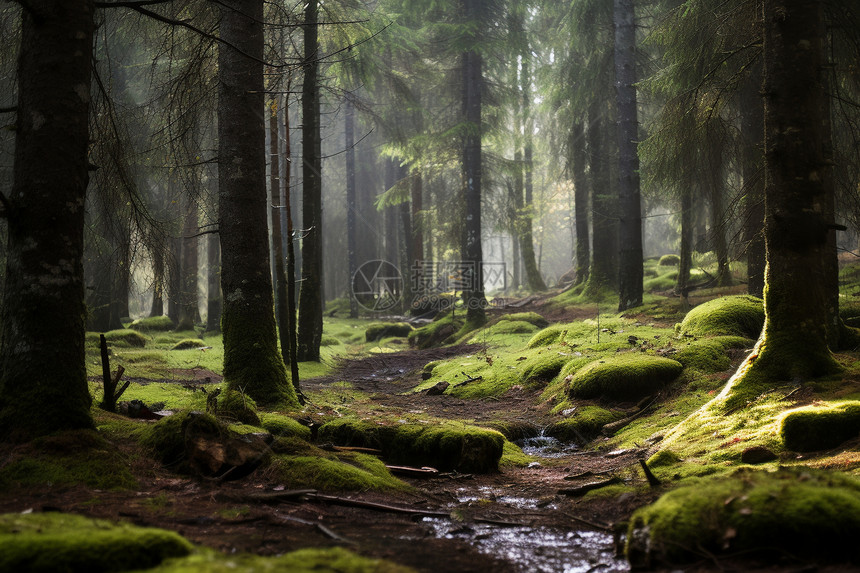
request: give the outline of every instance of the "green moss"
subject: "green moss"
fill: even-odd
[[[577,323],[559,324],[550,326],[539,332],[528,342],[527,347],[534,348],[556,344],[567,344],[581,338],[597,332],[597,328],[596,323],[592,324],[593,321],[582,321]]]
[[[425,424],[399,424],[383,425],[366,421],[344,418],[324,424],[319,431],[319,438],[340,445],[377,448],[381,450],[384,458],[394,463],[434,467],[442,471],[454,470],[466,472],[486,472],[496,470],[503,451],[504,437],[499,432],[464,424],[447,423]]]
[[[499,322],[508,321],[522,321],[527,322],[539,328],[544,328],[549,326],[549,321],[539,314],[534,312],[521,312],[517,313],[513,313],[501,316],[498,320]]]
[[[218,415],[233,419],[245,424],[256,426],[260,426],[260,419],[257,414],[257,407],[256,402],[250,397],[238,391],[228,390],[222,394],[218,402]]]
[[[643,288],[646,292],[665,291],[672,289],[676,285],[677,279],[677,270],[669,273],[663,274],[652,278],[646,279],[643,283]]]
[[[557,376],[562,369],[570,360],[570,356],[564,354],[554,353],[540,353],[524,361],[523,368],[520,379],[523,383],[528,384],[537,381],[548,381]]]
[[[165,466],[175,468],[179,471],[187,470],[185,465],[186,459],[186,433],[190,432],[220,436],[226,436],[229,430],[213,416],[197,412],[182,412],[162,419],[142,432],[140,442],[143,446],[151,448],[156,455]]]
[[[105,338],[109,345],[114,347],[141,348],[145,346],[148,340],[147,337],[134,330],[126,329],[122,329],[105,332]]]
[[[187,338],[181,340],[172,346],[171,350],[177,351],[182,350],[196,349],[201,348],[207,346],[205,342],[198,338]]]
[[[321,338],[320,345],[322,347],[333,346],[341,344],[341,340],[333,335],[323,334]]]
[[[505,440],[503,447],[503,453],[499,463],[499,466],[503,468],[518,467],[526,467],[530,462],[537,461],[535,457],[525,454],[518,446],[507,440]]]
[[[532,333],[538,330],[539,328],[530,322],[524,321],[504,320],[490,326],[480,333],[482,335],[517,334],[525,334]]]
[[[658,264],[661,266],[678,266],[680,263],[680,257],[675,254],[668,254],[660,257]]]
[[[578,407],[573,415],[565,419],[549,425],[545,430],[546,434],[564,442],[576,442],[581,444],[589,441],[600,434],[603,426],[622,418],[624,414],[593,406]]]
[[[423,349],[442,345],[449,342],[453,342],[455,336],[463,327],[465,320],[465,312],[458,312],[455,318],[451,311],[446,314],[440,315],[432,322],[411,332],[408,337],[411,345]]]
[[[168,331],[174,329],[176,325],[168,316],[164,315],[160,316],[141,318],[133,321],[128,328],[142,332],[163,331]]]
[[[339,313],[342,316],[348,316],[350,312],[350,300],[346,297],[340,297],[326,302],[324,312],[327,316],[332,317]]]
[[[129,471],[124,460],[113,446],[94,430],[75,430],[62,432],[39,438],[13,452],[4,462],[0,472],[0,489],[8,489],[14,486],[51,486],[80,484],[99,489],[129,489],[137,487],[137,482]]]
[[[367,558],[339,547],[330,548],[311,548],[294,551],[280,556],[268,557],[247,554],[229,555],[210,550],[202,549],[188,557],[169,560],[148,573],[236,573],[268,573],[276,571],[296,573],[410,573],[414,570],[384,560]]]
[[[319,455],[274,455],[266,474],[274,478],[287,487],[294,488],[309,488],[334,491],[341,490],[359,491],[372,490],[407,489],[406,485],[392,476],[383,463],[375,457],[363,454],[342,453],[338,457]]]
[[[858,560],[855,543],[860,530],[860,481],[845,475],[801,469],[783,470],[771,473],[740,470],[731,476],[699,480],[663,495],[657,502],[636,512],[631,520],[626,553],[634,567],[653,566],[663,563],[678,563],[699,560],[703,551],[711,554],[749,552],[764,554],[775,552],[821,560]]]
[[[260,416],[260,426],[275,436],[282,437],[295,437],[307,440],[311,439],[311,429],[292,418],[284,415],[273,413],[262,413]]]
[[[718,298],[702,304],[692,309],[683,320],[680,326],[681,333],[702,336],[729,335],[757,339],[764,323],[764,311],[762,299],[747,295],[737,295]]]
[[[365,337],[368,342],[380,340],[385,337],[408,337],[414,330],[410,324],[405,322],[399,322],[395,323],[374,323],[368,326],[365,331]]]
[[[82,516],[57,513],[0,515],[0,571],[7,572],[23,571],[52,573],[66,571],[108,572],[134,570],[156,566],[167,558],[187,555],[192,548],[190,543],[175,533],[159,529],[138,527],[127,524],[117,524]]]
[[[681,458],[673,451],[669,449],[665,449],[659,451],[649,458],[647,462],[648,466],[652,468],[672,466],[680,462]]]
[[[807,406],[789,411],[781,418],[780,427],[780,436],[784,442],[787,449],[802,452],[823,450],[833,448],[846,441],[860,436],[860,402],[853,401],[819,406],[815,405]]]
[[[728,349],[745,348],[752,348],[754,341],[747,338],[736,336],[718,336],[716,337],[703,339],[692,342],[675,354],[673,358],[688,368],[692,368],[707,373],[721,372],[729,368],[731,364],[731,360],[727,353]]]
[[[605,398],[623,401],[637,399],[655,392],[676,378],[683,368],[682,364],[674,360],[653,356],[638,352],[628,352],[602,360],[595,361],[585,366],[576,372],[570,381],[570,396],[578,398]]]

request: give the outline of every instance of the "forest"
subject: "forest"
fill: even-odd
[[[265,571],[398,572],[847,571],[860,563],[860,184],[860,4],[855,0],[267,0],[6,0],[0,6],[0,571],[187,572]]]

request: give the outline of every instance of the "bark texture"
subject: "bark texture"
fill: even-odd
[[[226,43],[219,47],[219,101],[218,116],[219,146],[219,224],[222,252],[221,282],[223,294],[222,326],[224,345],[224,376],[231,390],[243,391],[260,403],[297,406],[297,397],[289,381],[279,349],[275,325],[267,227],[267,213],[263,84],[263,0],[233,0],[222,3],[220,32]]]
[[[92,427],[84,354],[85,318],[83,267],[84,204],[88,179],[89,110],[93,44],[93,4],[91,0],[32,0],[23,12],[21,45],[18,64],[18,105],[12,191],[5,210],[8,224],[6,275],[0,310],[0,441],[27,439],[65,429]]]

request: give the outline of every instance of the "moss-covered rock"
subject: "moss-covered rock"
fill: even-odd
[[[498,322],[509,321],[523,321],[531,324],[539,328],[544,328],[549,325],[549,321],[539,314],[534,312],[521,312],[517,313],[514,313],[503,315],[498,319]]]
[[[137,482],[129,471],[125,460],[114,447],[94,430],[74,430],[61,432],[39,438],[17,449],[4,460],[0,469],[0,491],[16,486],[64,486],[77,484],[99,489],[129,489],[137,486]]]
[[[461,312],[457,313],[456,318],[450,311],[446,314],[437,316],[436,320],[424,326],[414,330],[408,335],[410,345],[422,349],[439,346],[454,341],[457,334],[463,329],[465,322],[465,313]]]
[[[662,256],[661,256],[658,262],[658,265],[663,266],[678,266],[680,263],[680,257],[675,254],[667,254]]]
[[[542,346],[547,346],[559,342],[567,332],[567,329],[565,325],[554,325],[554,326],[543,329],[532,337],[529,341],[527,345],[528,348],[534,348]]]
[[[628,352],[605,359],[592,362],[578,370],[570,380],[570,396],[576,398],[602,398],[620,401],[635,400],[654,393],[676,378],[684,367],[681,363],[670,359],[645,354],[638,352]]]
[[[334,346],[341,344],[341,340],[334,336],[323,334],[321,338],[320,345],[321,347]]]
[[[704,303],[692,309],[683,320],[680,326],[681,333],[699,336],[713,336],[720,335],[739,336],[754,339],[758,338],[764,323],[764,314],[763,301],[759,298],[747,295],[736,295],[718,298]]]
[[[227,427],[213,416],[199,412],[181,412],[165,418],[150,426],[141,435],[140,442],[143,446],[151,448],[158,458],[166,466],[181,471],[188,471],[186,448],[186,434],[199,434],[223,437],[229,435],[229,431]]]
[[[528,334],[536,332],[540,328],[529,322],[525,321],[504,320],[496,323],[488,327],[484,330],[476,333],[476,339],[482,335],[490,336],[492,335],[515,334]]]
[[[204,341],[198,338],[186,338],[176,343],[172,346],[171,350],[182,350],[195,349],[200,348],[208,346]]]
[[[520,379],[523,383],[528,384],[540,381],[546,382],[557,376],[562,369],[570,360],[570,356],[564,354],[554,353],[541,353],[530,358],[523,363],[523,368]]]
[[[803,407],[789,411],[781,418],[780,427],[780,435],[787,449],[802,452],[815,451],[833,448],[850,439],[860,436],[860,402],[852,401],[820,406],[815,405]]]
[[[603,426],[622,418],[624,414],[620,412],[615,412],[594,406],[579,407],[570,417],[551,424],[545,429],[545,434],[564,442],[584,443],[599,435]]]
[[[311,431],[309,427],[288,416],[275,413],[260,413],[260,426],[276,437],[295,437],[307,440],[311,440]]]
[[[82,516],[58,513],[0,514],[0,572],[43,572],[48,573],[82,571],[95,573],[147,569],[157,565],[166,559],[190,554],[192,545],[176,533],[158,529],[138,527],[127,524],[118,524]]]
[[[255,426],[260,426],[260,420],[258,415],[256,402],[249,396],[240,392],[228,390],[221,395],[218,404],[218,415],[234,419],[244,424]]]
[[[219,552],[208,550],[201,550],[187,557],[169,560],[148,573],[237,573],[268,573],[281,571],[295,573],[410,573],[414,570],[383,560],[364,557],[339,547],[311,548],[299,550],[273,557],[244,554],[225,555]]]
[[[368,326],[365,331],[365,337],[368,342],[376,341],[386,337],[408,337],[414,330],[410,324],[405,322],[399,322],[395,323],[374,323]]]
[[[309,488],[334,491],[352,491],[400,489],[406,489],[406,484],[393,477],[383,463],[375,457],[358,453],[342,453],[337,456],[316,452],[315,455],[275,455],[266,471],[267,475],[274,478],[287,487],[294,488]]]
[[[136,319],[128,326],[131,329],[143,332],[164,331],[173,330],[176,325],[168,316],[164,315]]]
[[[698,480],[663,495],[657,502],[636,512],[631,519],[626,553],[634,567],[654,567],[666,563],[675,564],[699,560],[703,552],[710,554],[750,552],[813,558],[817,561],[860,561],[855,545],[860,529],[860,480],[845,475],[803,469],[781,470],[774,473],[740,470],[731,476]]]
[[[109,345],[114,347],[137,348],[144,348],[149,338],[134,330],[128,329],[111,330],[105,333],[105,338]]]
[[[503,451],[504,436],[497,431],[460,424],[449,423],[427,424],[395,424],[385,425],[353,419],[340,419],[324,424],[320,429],[318,438],[340,445],[379,448],[384,458],[390,462],[421,466],[430,466],[444,471],[453,470],[478,473],[496,470]]]
[[[691,343],[676,353],[673,358],[687,367],[706,373],[712,373],[724,371],[730,367],[732,361],[726,351],[731,349],[744,348],[752,348],[754,341],[750,339],[738,336],[717,336],[717,337],[701,339]]]

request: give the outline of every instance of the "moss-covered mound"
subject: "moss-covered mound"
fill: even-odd
[[[675,354],[673,358],[688,368],[694,369],[706,373],[712,373],[724,371],[730,367],[731,361],[727,351],[731,349],[744,348],[752,348],[754,341],[750,339],[738,336],[718,336],[716,337],[702,339],[692,342]]]
[[[320,428],[319,439],[340,445],[376,448],[381,450],[384,458],[393,463],[433,467],[445,471],[452,470],[481,473],[496,470],[503,452],[504,436],[496,431],[462,424],[440,423],[432,425],[416,424],[403,424],[381,425],[366,421],[351,419],[341,419],[327,423]]]
[[[833,448],[850,439],[860,436],[860,402],[855,401],[823,406],[807,406],[787,412],[782,419],[780,425],[780,435],[787,449],[802,452],[815,451]]]
[[[228,390],[220,396],[221,397],[218,403],[218,415],[236,420],[244,424],[255,426],[260,426],[260,420],[257,414],[257,406],[255,401],[244,393]]]
[[[311,431],[309,427],[288,416],[274,413],[264,413],[260,415],[260,426],[269,432],[274,436],[281,437],[295,437],[307,440],[311,440]]]
[[[477,336],[484,335],[515,334],[528,334],[536,332],[540,328],[531,323],[523,320],[502,320],[494,324],[479,332]]]
[[[680,257],[675,254],[668,254],[660,257],[659,262],[658,260],[658,265],[663,266],[678,266],[680,263]]]
[[[340,339],[336,337],[331,335],[323,334],[321,338],[320,345],[321,347],[334,346],[338,345],[342,343]]]
[[[634,567],[655,567],[663,563],[680,563],[700,560],[703,554],[755,552],[759,554],[788,555],[835,561],[847,560],[860,561],[860,554],[856,550],[856,540],[860,534],[860,481],[847,475],[802,469],[782,470],[772,473],[741,470],[729,476],[700,480],[665,494],[655,503],[636,512],[631,519],[626,553]]]
[[[208,346],[204,341],[198,338],[186,338],[176,343],[172,346],[171,350],[182,350],[195,349],[200,348]]]
[[[620,419],[624,414],[593,406],[586,406],[577,409],[570,417],[552,424],[545,429],[545,434],[564,442],[584,443],[599,435],[603,426]]]
[[[523,364],[523,368],[520,379],[524,384],[529,384],[541,381],[548,381],[557,376],[562,369],[571,359],[569,355],[554,353],[542,353],[527,359]]]
[[[148,338],[135,330],[127,329],[120,329],[106,332],[104,337],[110,346],[129,348],[141,348],[146,345]]]
[[[405,322],[398,322],[396,323],[373,323],[366,328],[365,337],[368,342],[376,341],[386,337],[408,337],[414,330],[410,324]]]
[[[62,432],[39,438],[28,444],[17,449],[4,460],[0,469],[0,491],[16,486],[60,486],[80,484],[99,489],[128,489],[137,487],[137,482],[128,470],[126,462],[115,448],[94,430],[75,430]]]
[[[739,336],[754,339],[758,338],[763,326],[765,317],[762,299],[747,295],[736,295],[718,298],[702,304],[692,309],[683,320],[680,326],[681,333],[699,336],[711,336],[722,335]]]
[[[457,333],[461,331],[465,323],[465,312],[459,312],[455,317],[450,312],[446,314],[438,316],[434,321],[424,326],[414,330],[408,335],[410,345],[422,349],[434,347],[450,342],[454,341]]]
[[[268,557],[244,554],[236,555],[227,555],[209,550],[202,550],[187,557],[170,560],[147,573],[268,573],[275,572],[310,573],[409,573],[414,570],[383,560],[364,557],[339,547],[311,548],[299,550],[275,557]]]
[[[186,451],[186,435],[208,435],[222,437],[229,435],[229,429],[212,415],[197,412],[181,412],[165,418],[150,426],[142,433],[140,443],[145,446],[151,448],[163,464],[178,471],[184,471],[188,470]]]
[[[501,316],[498,320],[498,322],[509,321],[523,321],[531,324],[539,328],[544,328],[549,325],[549,321],[539,314],[534,312],[521,312],[517,313],[514,313]]]
[[[133,321],[128,328],[142,332],[163,331],[173,330],[176,325],[167,315],[142,318]]]
[[[677,377],[683,369],[683,365],[677,361],[636,352],[628,352],[605,359],[592,362],[578,370],[570,379],[570,396],[576,398],[602,398],[620,401],[635,400],[654,393]]]
[[[393,477],[383,463],[375,457],[358,453],[341,453],[337,456],[316,449],[304,455],[275,455],[266,471],[267,475],[274,478],[283,485],[290,488],[309,488],[333,491],[353,491],[403,489],[407,487],[404,483]]]
[[[127,524],[117,524],[81,516],[57,513],[0,515],[0,572],[43,572],[47,573],[84,571],[94,573],[147,569],[157,565],[166,559],[186,555],[192,550],[191,544],[175,533],[159,529],[138,527]]]

